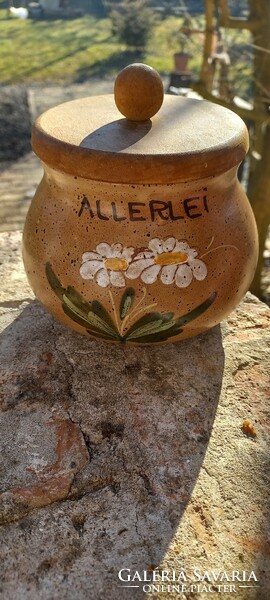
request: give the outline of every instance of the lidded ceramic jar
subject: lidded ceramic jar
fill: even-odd
[[[257,260],[257,234],[253,214],[245,194],[237,178],[237,170],[247,151],[248,137],[245,125],[236,114],[220,106],[204,101],[168,96],[163,97],[162,83],[157,73],[149,67],[137,64],[124,69],[115,80],[115,101],[113,95],[85,98],[65,103],[42,114],[33,126],[32,147],[43,163],[44,175],[28,212],[23,237],[23,257],[28,278],[35,295],[57,319],[81,333],[107,341],[140,344],[174,342],[200,333],[216,325],[234,309],[246,292],[253,277]]]

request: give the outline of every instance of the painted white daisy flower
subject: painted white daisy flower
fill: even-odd
[[[164,241],[158,238],[152,239],[149,243],[149,250],[139,253],[134,259],[126,271],[125,276],[130,279],[134,279],[141,277],[142,281],[147,284],[151,284],[155,282],[159,275],[162,283],[169,285],[175,282],[179,288],[186,288],[191,282],[193,277],[198,280],[204,280],[207,274],[207,268],[204,262],[196,257],[198,253],[185,242],[179,242],[173,236]]]
[[[95,280],[98,285],[105,288],[110,284],[116,287],[124,287],[125,283],[124,272],[127,270],[132,258],[134,251],[133,247],[126,248],[120,243],[115,243],[111,245],[104,242],[97,245],[95,252],[85,252],[82,256],[82,264],[80,268],[80,274],[83,279]]]

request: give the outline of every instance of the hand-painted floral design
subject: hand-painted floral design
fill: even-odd
[[[178,241],[175,237],[170,237],[165,240],[155,238],[150,241],[146,249],[130,247],[125,247],[120,243],[109,244],[105,242],[99,243],[96,247],[96,251],[85,252],[82,256],[82,261],[80,272],[82,278],[93,280],[101,287],[106,288],[110,284],[115,287],[122,288],[126,285],[125,278],[134,280],[140,278],[146,284],[153,284],[159,278],[163,284],[168,285],[175,283],[178,288],[187,288],[194,278],[198,281],[204,280],[208,272],[207,265],[201,260],[208,254],[226,248],[231,248],[239,252],[236,246],[228,244],[212,247],[214,236],[211,240],[205,252],[200,256],[195,248],[191,248],[186,241]]]
[[[120,243],[115,243],[111,245],[104,242],[97,244],[95,252],[85,252],[82,256],[82,264],[80,268],[80,274],[83,279],[95,280],[98,285],[105,288],[110,284],[118,288],[125,287],[125,281],[124,274],[130,264],[134,251],[134,247],[125,247]]]
[[[147,289],[143,287],[141,299],[136,299],[136,291],[132,288],[127,288],[123,291],[118,307],[110,289],[108,293],[112,310],[110,314],[101,302],[95,299],[91,301],[85,298],[72,286],[64,287],[53,270],[52,265],[48,262],[45,267],[46,274],[49,285],[61,303],[63,311],[70,320],[80,325],[90,335],[106,341],[140,343],[162,343],[181,334],[187,324],[198,318],[209,309],[217,297],[217,293],[213,292],[197,306],[183,315],[178,316],[171,312],[155,312],[157,306],[156,302],[146,305]]]
[[[135,256],[124,275],[129,279],[137,279],[139,276],[145,284],[151,284],[155,282],[159,276],[163,284],[169,285],[174,283],[180,288],[185,288],[190,285],[193,278],[200,281],[205,279],[207,272],[207,268],[204,262],[197,258],[198,253],[194,248],[190,248],[188,244],[183,241],[179,242],[173,236],[164,241],[158,238],[152,239],[149,243],[148,250],[141,252]]]

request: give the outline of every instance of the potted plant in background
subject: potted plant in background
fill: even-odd
[[[189,43],[189,38],[184,34],[180,31],[178,35],[178,44],[180,48],[180,50],[179,51],[174,53],[173,55],[174,63],[174,71],[177,73],[187,72],[188,70],[188,62],[192,55],[187,51],[187,50]]]
[[[169,46],[173,49],[179,48],[179,50],[174,52],[173,56],[174,66],[173,72],[170,75],[170,80],[168,88],[168,93],[178,93],[179,88],[189,88],[191,81],[191,73],[188,67],[189,60],[193,56],[191,51],[193,44],[193,40],[191,39],[192,27],[191,19],[187,18],[183,19],[182,25],[170,33]]]
[[[192,28],[192,22],[190,18],[186,17],[183,21],[182,26],[175,31],[172,35],[170,40],[170,44],[174,47],[178,46],[179,50],[173,54],[174,64],[174,72],[179,73],[188,72],[188,60],[192,57],[191,50],[192,42],[191,38]]]

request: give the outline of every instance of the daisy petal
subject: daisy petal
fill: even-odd
[[[109,274],[108,274],[107,270],[103,268],[104,269],[99,270],[96,277],[96,282],[100,287],[104,287],[104,288],[108,286],[110,282]]]
[[[87,261],[88,260],[99,260],[101,259],[100,255],[94,252],[85,252],[82,256],[82,261],[83,263]]]
[[[180,288],[185,288],[191,283],[192,279],[192,271],[190,267],[186,264],[185,264],[178,266],[176,273],[175,278],[176,285]]]
[[[169,238],[163,243],[163,246],[164,252],[171,252],[174,248],[176,243],[176,239],[173,237]]]
[[[111,247],[112,256],[115,257],[120,258],[122,254],[122,251],[123,247],[121,243],[113,243]]]
[[[103,257],[108,258],[112,256],[112,252],[111,247],[108,243],[101,243],[96,246],[96,251]]]
[[[125,279],[122,273],[118,271],[111,271],[110,274],[110,282],[113,286],[118,287],[125,287]]]
[[[188,256],[189,254],[189,259],[193,260],[198,254],[198,253],[195,249],[189,248],[187,251]]]
[[[190,250],[190,249],[189,245],[185,242],[181,242],[177,241],[175,245],[174,251],[177,252],[186,252]]]
[[[204,280],[207,274],[207,268],[204,262],[198,259],[194,259],[190,261],[189,260],[190,267],[192,270],[194,277],[198,280]]]
[[[80,274],[82,278],[87,279],[93,279],[95,275],[99,270],[103,268],[103,261],[91,260],[92,261],[87,261],[82,264],[80,268]]]
[[[129,262],[130,262],[132,255],[133,257],[134,252],[134,248],[132,247],[128,247],[123,249],[121,257]]]
[[[154,265],[149,267],[144,270],[141,276],[142,281],[147,284],[150,284],[156,281],[158,275],[161,268],[161,266],[159,265]]]
[[[152,250],[155,254],[159,254],[163,252],[163,245],[162,241],[158,238],[155,238],[151,240],[148,245],[150,250]]]
[[[152,258],[150,259],[143,259],[132,262],[125,273],[126,277],[130,279],[135,279],[139,277],[144,269],[154,264],[154,259]]]
[[[176,242],[176,244],[174,250],[176,252],[183,252],[187,254],[190,259],[192,259],[196,257],[198,253],[194,248],[190,248],[188,244],[185,242]]]
[[[167,265],[162,268],[161,277],[161,282],[168,285],[173,283],[176,270],[177,270],[177,265]]]

